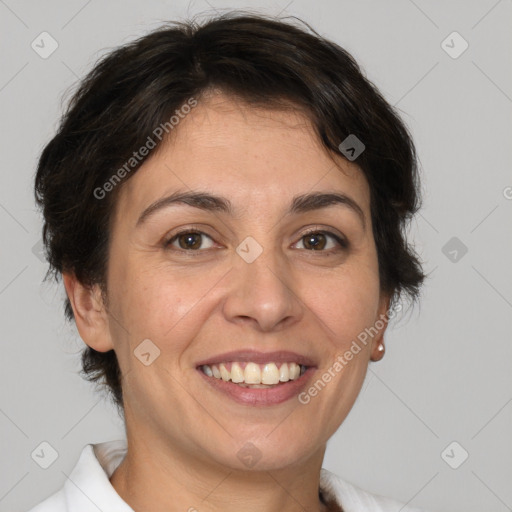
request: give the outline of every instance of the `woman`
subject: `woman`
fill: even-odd
[[[187,511],[273,510],[414,511],[409,507],[359,489],[321,467],[327,442],[347,416],[360,391],[369,363],[384,357],[384,332],[401,295],[416,299],[424,276],[418,258],[403,236],[405,224],[418,209],[418,184],[414,146],[402,122],[343,49],[312,31],[266,17],[231,12],[199,26],[193,22],[171,24],[107,55],[88,75],[73,98],[57,133],[41,154],[35,184],[36,198],[44,213],[44,237],[52,273],[62,277],[67,294],[66,311],[87,346],[82,357],[84,376],[107,387],[125,422],[127,440],[86,446],[65,487],[32,511]]]

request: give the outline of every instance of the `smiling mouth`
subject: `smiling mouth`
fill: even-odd
[[[268,388],[273,388],[290,381],[295,381],[305,373],[308,367],[294,362],[275,363],[271,362],[260,364],[252,362],[237,362],[235,361],[216,364],[204,364],[198,367],[203,373],[209,377],[227,382],[229,381],[242,387],[263,389]]]

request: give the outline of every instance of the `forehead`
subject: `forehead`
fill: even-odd
[[[229,198],[240,213],[249,205],[266,206],[267,212],[287,206],[286,197],[322,190],[337,190],[351,195],[365,211],[369,211],[369,189],[363,173],[357,165],[329,151],[321,144],[310,121],[305,114],[296,109],[281,110],[256,108],[221,93],[200,101],[173,129],[168,139],[149,157],[132,178],[123,185],[117,207],[118,212],[134,216],[151,202],[177,190],[196,189],[207,190]]]

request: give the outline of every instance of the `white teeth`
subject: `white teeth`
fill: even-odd
[[[300,375],[300,366],[295,363],[290,363],[289,366],[289,374],[290,380],[294,380],[298,378]]]
[[[250,384],[261,384],[261,372],[259,366],[255,363],[248,363],[245,368],[244,373],[244,379],[245,383]]]
[[[230,372],[228,371],[223,363],[222,362],[219,366],[219,368],[222,380],[227,381],[229,381],[231,377]]]
[[[244,371],[243,371],[238,363],[234,362],[231,366],[231,379],[233,383],[240,383],[244,382]]]
[[[251,362],[244,363],[238,362],[231,363],[221,363],[213,365],[202,365],[201,369],[207,376],[226,381],[231,381],[245,387],[259,387],[263,388],[298,379],[306,371],[306,367],[293,362],[285,363],[281,363],[279,369],[277,364],[273,362],[262,364]]]
[[[290,380],[289,373],[289,368],[288,364],[285,364],[281,365],[279,376],[279,380],[282,382],[286,382]]]
[[[261,383],[271,385],[279,383],[279,371],[275,363],[270,363],[265,365],[261,374]]]
[[[213,376],[218,379],[221,378],[221,374],[217,366],[216,365],[212,365],[211,370],[212,368]]]

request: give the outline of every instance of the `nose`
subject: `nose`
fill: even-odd
[[[234,267],[230,275],[230,283],[223,309],[224,315],[228,321],[239,324],[247,324],[262,332],[278,331],[288,327],[300,321],[304,313],[304,307],[294,286],[292,272],[289,266],[283,258],[270,250],[264,250],[262,254],[251,263],[248,263],[236,254]]]

